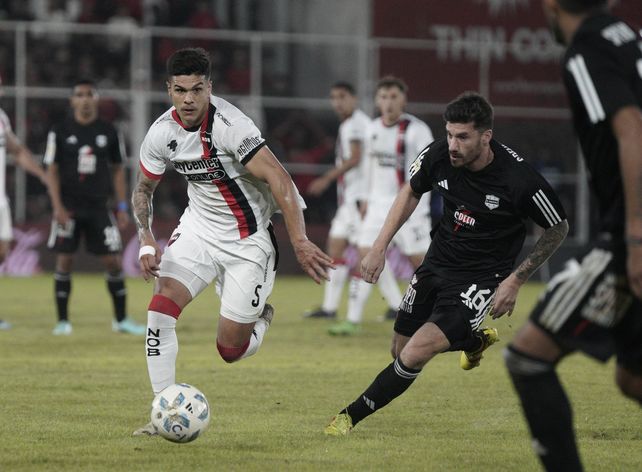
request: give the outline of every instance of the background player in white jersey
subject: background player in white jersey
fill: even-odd
[[[364,161],[361,157],[363,153],[365,136],[371,120],[364,112],[357,107],[357,97],[353,86],[346,82],[337,82],[330,89],[330,100],[333,109],[341,121],[336,142],[336,166],[310,183],[306,193],[319,197],[335,180],[337,181],[338,207],[329,232],[327,247],[327,254],[332,258],[337,268],[330,274],[330,279],[325,285],[323,302],[321,308],[304,314],[307,318],[335,318],[344,285],[350,270],[343,255],[349,244],[356,245],[361,219],[360,207],[365,199],[364,190]]]
[[[414,116],[404,112],[407,99],[407,86],[403,80],[392,76],[387,76],[378,81],[375,100],[381,116],[373,120],[368,129],[365,152],[366,164],[366,192],[367,198],[365,218],[359,231],[358,244],[360,256],[363,257],[370,249],[383,225],[386,216],[398,192],[409,177],[409,167],[421,150],[433,141],[432,132],[426,124]],[[417,210],[404,225],[395,237],[394,242],[404,255],[408,257],[415,268],[419,266],[430,243],[431,220],[429,214],[429,196],[424,196],[418,206]],[[352,282],[348,307],[347,320],[330,327],[329,332],[333,335],[351,335],[358,331],[362,319],[364,307],[373,286],[357,276]],[[386,266],[377,283],[390,306],[395,308],[391,313],[393,319],[402,297],[392,270]]]
[[[154,394],[175,382],[175,367],[178,345],[175,328],[178,317],[185,306],[215,280],[221,303],[217,335],[217,348],[222,358],[229,363],[251,355],[257,351],[272,320],[273,308],[265,303],[272,290],[278,259],[276,240],[271,229],[270,218],[278,206],[282,212],[290,239],[300,265],[317,283],[327,278],[327,269],[333,267],[331,259],[307,239],[299,195],[289,175],[268,148],[253,122],[233,105],[211,94],[210,60],[203,48],[178,50],[167,60],[168,92],[174,105],[151,126],[141,146],[140,159],[141,173],[131,198],[141,246],[139,258],[144,278],[158,277],[155,292],[149,305],[146,347],[148,370]],[[168,163],[188,180],[189,203],[163,255],[151,231],[152,195]],[[133,434],[154,434],[154,428],[149,424]]]
[[[5,188],[7,151],[13,155],[16,163],[30,173],[39,178],[44,185],[47,185],[46,176],[45,171],[33,160],[31,152],[23,145],[17,136],[13,133],[9,118],[4,111],[0,108],[0,266],[8,255],[12,238],[12,227],[10,207]],[[10,329],[9,323],[0,319],[0,329]],[[0,76],[0,89],[2,86],[2,80]]]

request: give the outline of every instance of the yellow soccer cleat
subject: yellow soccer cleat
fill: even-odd
[[[483,357],[483,352],[499,340],[498,332],[497,329],[486,327],[477,332],[477,333],[482,341],[482,345],[478,350],[471,352],[462,351],[460,358],[460,367],[465,370],[470,370],[480,365],[480,362]]]
[[[332,421],[325,427],[324,432],[325,435],[334,436],[345,436],[349,434],[353,427],[352,418],[346,413],[340,413],[332,419]]]

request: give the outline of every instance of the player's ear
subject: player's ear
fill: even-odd
[[[482,134],[483,145],[488,145],[492,137],[493,132],[492,129],[486,129]]]
[[[171,85],[169,80],[166,80],[166,84],[167,90],[168,95],[171,97]]]

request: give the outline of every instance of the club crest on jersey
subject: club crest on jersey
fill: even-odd
[[[498,197],[494,195],[486,195],[485,202],[485,206],[491,210],[498,208],[499,204],[499,197]]]
[[[454,230],[455,232],[459,231],[463,227],[469,229],[473,229],[476,222],[475,218],[471,215],[471,211],[466,209],[461,205],[454,213],[454,217],[455,223]]]
[[[106,146],[107,144],[107,136],[102,134],[96,136],[96,146],[102,148]]]

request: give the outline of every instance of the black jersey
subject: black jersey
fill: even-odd
[[[55,125],[49,133],[44,162],[48,165],[54,163],[58,164],[61,196],[65,205],[73,208],[84,207],[106,202],[112,191],[112,164],[120,164],[124,162],[124,154],[118,134],[114,126],[104,121],[99,119],[87,125],[81,125],[73,119],[69,119],[59,124]]]
[[[601,231],[611,233],[619,237],[623,234],[625,218],[623,189],[618,157],[618,145],[610,125],[610,118],[622,107],[630,105],[642,106],[642,39],[633,29],[617,18],[608,14],[599,14],[585,19],[575,34],[566,52],[563,63],[563,74],[576,130],[590,177],[591,185],[598,200]]]
[[[557,196],[545,179],[520,157],[516,152],[495,140],[491,140],[490,145],[494,155],[493,161],[481,171],[473,172],[465,168],[455,168],[450,163],[447,140],[442,138],[429,145],[412,164],[410,186],[417,195],[434,189],[443,196],[444,213],[433,235],[433,239],[424,262],[432,271],[446,279],[458,281],[474,278],[478,280],[503,279],[509,274],[522,247],[526,232],[525,220],[530,219],[543,228],[548,228],[566,219],[566,214]]]

